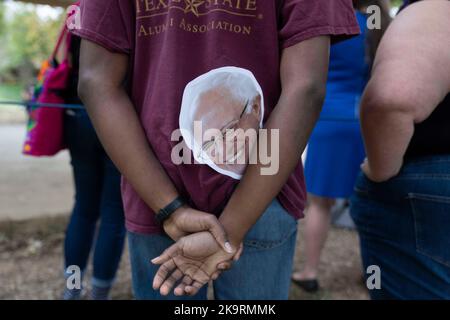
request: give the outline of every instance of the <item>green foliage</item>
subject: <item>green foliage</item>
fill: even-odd
[[[30,75],[36,72],[42,62],[49,57],[54,46],[62,23],[63,14],[56,19],[44,19],[37,14],[34,6],[24,5],[22,9],[11,14],[7,11],[7,17],[5,17],[5,9],[4,4],[0,3],[0,42],[5,45],[0,46],[0,75],[11,74],[15,74],[17,78],[22,74]],[[30,79],[15,79],[21,83]]]
[[[5,19],[5,4],[0,0],[0,41],[1,41],[0,43],[4,43],[2,41],[4,37],[5,33],[5,28],[6,24]]]
[[[0,2],[0,39],[2,35],[4,30],[4,20],[5,12],[4,3]]]

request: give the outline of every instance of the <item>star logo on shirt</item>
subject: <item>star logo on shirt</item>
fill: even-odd
[[[206,2],[203,0],[185,0],[186,6],[185,10],[184,8],[184,13],[192,12],[195,16],[199,17],[199,12],[198,10],[199,6],[200,6]]]

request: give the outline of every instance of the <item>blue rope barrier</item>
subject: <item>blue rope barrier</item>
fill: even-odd
[[[38,107],[36,108],[43,107],[57,108],[70,109],[77,109],[84,110],[84,106],[79,104],[65,104],[45,103],[41,103],[29,101],[0,101],[0,105],[15,105],[25,107]]]
[[[11,101],[0,101],[0,105],[15,105],[27,107],[46,107],[55,108],[72,109],[85,110],[84,106],[79,104],[62,104],[44,103],[40,103],[28,101],[17,101],[19,102]],[[321,117],[318,121],[322,121],[351,122],[359,122],[359,118],[341,117]]]

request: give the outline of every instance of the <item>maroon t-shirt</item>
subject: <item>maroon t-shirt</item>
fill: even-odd
[[[77,35],[94,42],[112,51],[130,55],[130,95],[145,131],[149,144],[181,195],[188,199],[194,208],[219,215],[240,181],[215,171],[205,164],[190,164],[175,165],[171,159],[172,148],[179,143],[170,141],[173,131],[179,128],[179,119],[183,93],[188,83],[211,70],[228,66],[233,66],[251,71],[262,89],[264,100],[264,122],[276,106],[281,93],[280,76],[280,56],[282,49],[317,36],[330,35],[334,40],[360,33],[353,9],[352,0],[133,0],[86,0],[81,2],[81,29],[74,31]],[[161,231],[154,218],[154,214],[127,181],[123,178],[122,189],[128,231],[140,233],[156,233]],[[302,165],[300,163],[278,196],[278,200],[287,211],[297,218],[302,218],[306,196]]]

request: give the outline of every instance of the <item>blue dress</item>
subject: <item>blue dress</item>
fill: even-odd
[[[357,12],[357,18],[362,32],[359,36],[335,45],[331,48],[329,74],[327,85],[327,94],[319,121],[314,130],[309,142],[305,167],[305,176],[308,192],[317,196],[333,198],[347,198],[352,194],[355,181],[365,156],[365,152],[360,130],[359,117],[359,103],[361,95],[367,83],[369,74],[369,65],[366,53],[366,16],[361,13]]]

